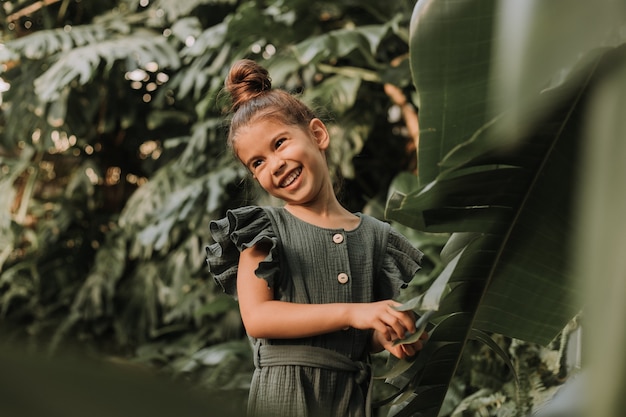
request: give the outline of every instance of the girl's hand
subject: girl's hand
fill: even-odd
[[[423,342],[428,340],[428,335],[425,331],[420,335],[420,339],[418,341],[408,344],[398,344],[394,345],[394,341],[387,341],[378,333],[375,330],[372,336],[373,345],[380,348],[378,350],[385,349],[398,358],[401,359],[414,356],[419,351],[423,348]]]
[[[349,312],[349,318],[350,326],[354,328],[363,330],[372,329],[377,332],[381,340],[392,343],[394,341],[405,337],[406,334],[415,332],[415,317],[412,311],[398,311],[393,308],[402,304],[392,300],[386,300],[372,303],[356,303],[351,305]]]

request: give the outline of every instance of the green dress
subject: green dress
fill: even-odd
[[[422,253],[411,245],[408,240],[385,223],[365,214],[356,213],[361,223],[353,230],[321,228],[298,219],[283,208],[249,206],[228,211],[226,217],[210,223],[210,230],[215,243],[207,247],[207,262],[216,281],[226,293],[236,296],[236,277],[240,251],[261,242],[270,248],[269,253],[255,272],[258,277],[266,280],[276,299],[290,302],[315,304],[377,301],[396,297],[400,289],[405,287],[419,269]],[[318,336],[295,339],[253,339],[255,369],[249,395],[248,414],[254,416],[285,416],[364,417],[370,415],[368,397],[370,382],[368,355],[371,332],[350,328]]]

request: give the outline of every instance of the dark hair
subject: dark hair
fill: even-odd
[[[279,89],[272,89],[271,79],[267,70],[256,62],[248,59],[243,59],[235,63],[231,68],[225,83],[225,89],[229,93],[232,103],[230,109],[231,114],[228,138],[228,146],[234,150],[234,142],[238,129],[259,118],[273,118],[285,124],[307,127],[310,121],[317,117],[307,105],[286,91]]]

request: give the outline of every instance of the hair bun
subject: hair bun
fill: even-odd
[[[267,70],[252,60],[244,59],[233,64],[226,80],[225,86],[232,100],[231,111],[235,112],[244,103],[261,95],[263,92],[271,90],[271,79]]]

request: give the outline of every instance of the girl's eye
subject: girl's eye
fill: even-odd
[[[279,148],[285,141],[285,139],[283,138],[278,139],[275,143],[275,148]]]
[[[255,169],[259,166],[261,165],[262,161],[260,160],[254,160],[251,164],[251,168],[254,169]]]

